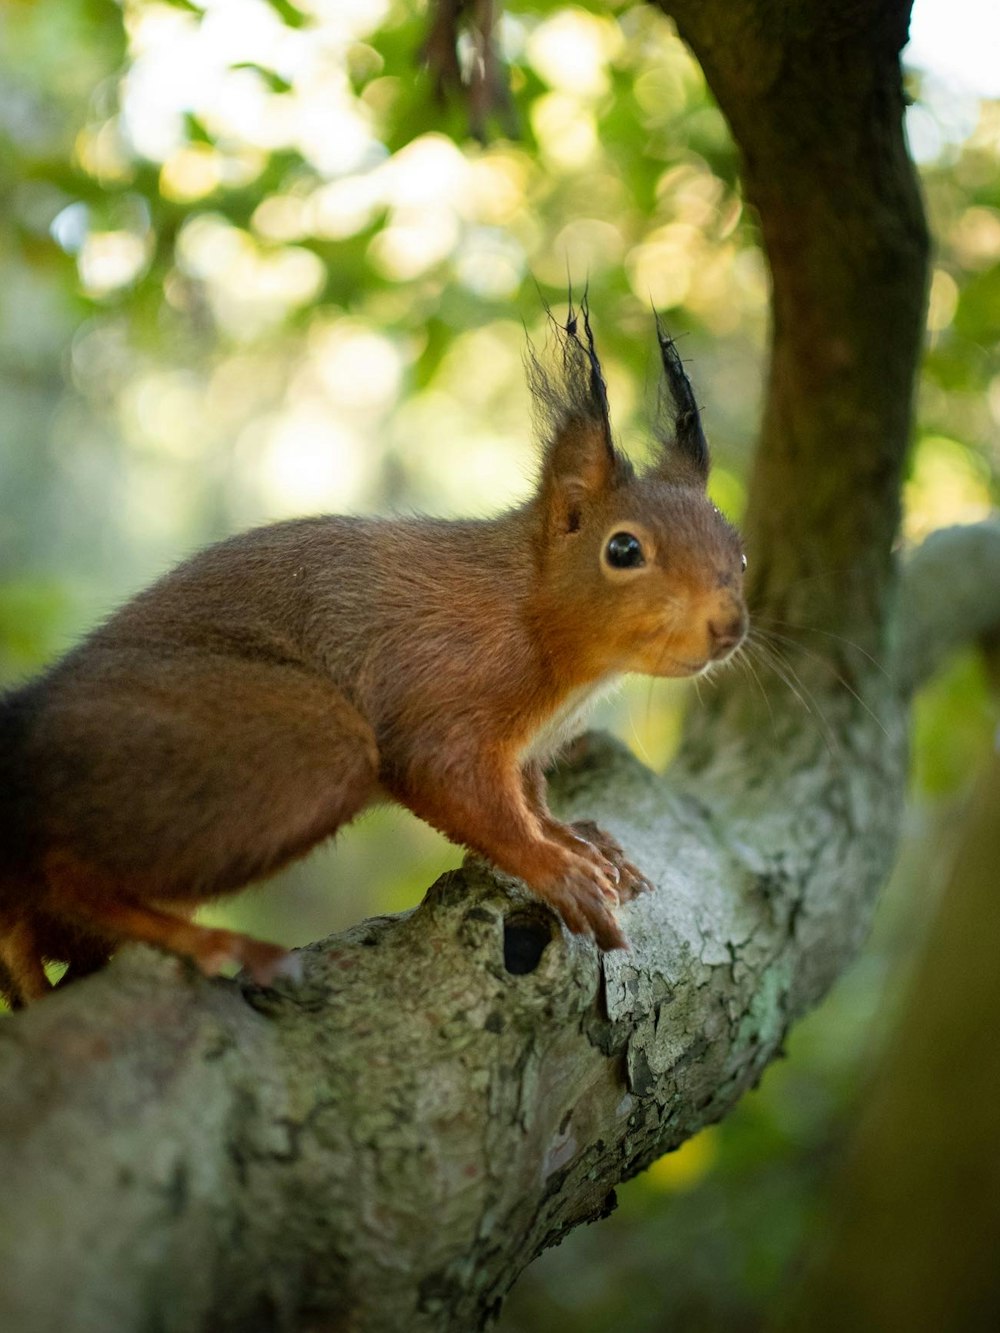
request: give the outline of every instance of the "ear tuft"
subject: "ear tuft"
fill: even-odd
[[[657,416],[657,434],[661,444],[661,458],[656,471],[670,480],[692,482],[704,486],[709,474],[709,451],[694,393],[673,339],[668,335],[657,314],[656,331],[664,374]]]
[[[578,315],[570,300],[565,324],[559,324],[546,307],[556,344],[543,365],[528,342],[527,366],[537,422],[544,445],[541,492],[547,506],[556,511],[557,525],[569,533],[580,529],[581,507],[588,498],[612,489],[633,474],[630,463],[614,446],[606,386],[594,342],[585,292]]]

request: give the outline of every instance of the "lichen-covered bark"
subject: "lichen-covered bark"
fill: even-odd
[[[886,868],[888,849],[852,835],[842,810],[857,801],[863,827],[875,828],[877,788],[898,785],[898,772],[866,755],[857,782],[813,778],[810,756],[785,772],[787,798],[808,806],[807,827],[790,830],[770,816],[736,825],[650,774],[610,741],[595,741],[587,760],[565,780],[567,810],[599,814],[635,850],[660,889],[625,913],[633,951],[599,959],[593,947],[567,936],[523,894],[505,890],[478,865],[444,878],[413,915],[372,922],[310,951],[305,982],[287,997],[204,981],[155,956],[128,952],[108,972],[0,1026],[0,1249],[3,1255],[0,1326],[31,1332],[52,1327],[164,1330],[329,1327],[387,1330],[478,1327],[526,1262],[577,1222],[601,1214],[616,1183],[726,1109],[761,1073],[793,1015],[804,953],[841,960],[855,944],[862,917],[842,908]],[[516,975],[505,966],[505,926],[544,947],[535,970]]]
[[[903,149],[898,63],[908,6],[899,0],[677,0],[670,5],[734,128],[775,276],[774,352],[748,522],[757,621],[805,624],[815,631],[792,691],[776,679],[729,673],[696,716],[679,764],[660,779],[611,741],[597,738],[555,784],[563,812],[605,823],[658,886],[622,912],[633,949],[601,958],[590,944],[570,937],[531,898],[474,863],[438,882],[413,914],[370,922],[308,951],[305,981],[285,994],[205,981],[143,951],[128,951],[107,971],[0,1025],[0,1328],[185,1332],[197,1329],[471,1330],[487,1322],[518,1272],[545,1245],[607,1208],[616,1183],[727,1110],[778,1050],[787,1025],[822,993],[858,947],[892,857],[905,777],[905,695],[933,651],[934,602],[915,591],[902,597],[900,670],[887,649],[895,592],[892,554],[924,285],[925,237],[913,177]],[[946,630],[951,643],[1000,613],[969,596]],[[948,537],[956,580],[968,541],[998,542],[996,528]]]

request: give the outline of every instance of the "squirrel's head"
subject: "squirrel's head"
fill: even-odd
[[[651,468],[639,474],[613,443],[605,384],[594,347],[586,301],[578,318],[571,306],[565,326],[558,326],[560,374],[550,374],[533,357],[530,362],[531,385],[544,427],[544,459],[536,504],[540,520],[538,610],[546,643],[561,667],[582,680],[619,672],[637,672],[658,676],[692,676],[731,655],[745,638],[748,622],[743,590],[745,560],[739,535],[705,494],[710,458],[692,389],[674,345],[657,320],[657,332],[664,374],[658,425],[659,453]]]

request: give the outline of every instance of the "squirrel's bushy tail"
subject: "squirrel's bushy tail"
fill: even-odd
[[[4,906],[5,884],[28,871],[31,860],[32,798],[30,773],[25,764],[26,743],[32,716],[32,702],[28,691],[19,691],[0,696],[0,911]]]
[[[0,994],[12,1008],[19,1008],[27,998],[32,979],[37,983],[44,974],[37,930],[34,918],[40,890],[37,867],[33,862],[34,822],[30,766],[25,763],[26,745],[33,711],[30,690],[0,695]]]

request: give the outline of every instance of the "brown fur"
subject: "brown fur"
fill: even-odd
[[[569,828],[548,813],[543,769],[590,692],[626,671],[685,676],[728,654],[745,633],[740,541],[704,495],[707,455],[682,393],[676,436],[665,441],[659,466],[639,477],[612,443],[603,386],[587,324],[583,342],[573,314],[559,334],[563,368],[556,386],[535,364],[533,382],[547,415],[548,434],[538,494],[520,509],[485,522],[321,517],[278,524],[235,537],[196,555],[128,604],[44,675],[0,703],[0,987],[16,1006],[46,993],[43,960],[66,960],[73,976],[94,970],[122,940],[141,940],[192,957],[207,974],[234,960],[265,983],[287,962],[282,949],[189,921],[197,905],[270,874],[333,833],[375,799],[397,799],[446,834],[522,879],[559,911],[571,930],[593,934],[603,949],[625,946],[613,906],[646,884],[615,843],[593,825]],[[648,558],[641,570],[612,569],[603,555],[610,534],[636,533]],[[668,386],[676,392],[680,362],[664,356]]]

